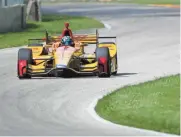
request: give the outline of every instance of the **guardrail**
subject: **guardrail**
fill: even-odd
[[[26,10],[24,6],[22,5],[15,5],[13,6],[9,6],[1,8],[0,9],[0,33],[3,32],[8,32],[19,31],[25,28],[26,26]]]
[[[24,0],[0,0],[0,7],[4,7],[11,6],[24,4]]]
[[[26,10],[24,4],[24,0],[0,0],[0,33],[3,32],[7,32],[18,31],[24,28],[25,28],[26,22]]]
[[[26,0],[0,0],[0,33],[3,32],[7,32],[18,31],[24,29],[26,26],[26,19],[34,20],[37,21],[41,21],[40,3],[39,0],[30,0],[32,1]]]

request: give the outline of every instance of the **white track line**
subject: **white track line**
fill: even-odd
[[[110,27],[112,26],[106,23],[102,22],[104,25],[106,29],[111,30],[112,27]]]
[[[113,126],[117,126],[119,129],[119,127],[122,128],[127,129],[131,130],[130,129],[135,131],[143,133],[152,135],[157,136],[177,136],[179,135],[175,135],[164,133],[159,132],[150,130],[143,129],[132,127],[127,126],[123,126],[118,124],[113,123],[102,118],[96,113],[95,108],[99,100],[99,99],[103,98],[103,94],[102,96],[99,96],[92,101],[89,105],[87,109],[88,113],[96,120],[104,124],[110,124],[108,125],[112,124]]]

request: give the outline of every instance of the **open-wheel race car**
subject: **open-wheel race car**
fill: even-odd
[[[20,48],[18,52],[17,71],[18,78],[21,79],[35,77],[45,77],[43,76],[52,77],[71,77],[75,75],[94,75],[100,77],[109,77],[117,74],[118,67],[117,60],[117,45],[113,42],[99,42],[100,39],[116,39],[116,37],[100,37],[97,29],[96,34],[92,35],[84,34],[77,34],[73,35],[72,39],[72,43],[68,45],[62,44],[62,38],[68,35],[67,34],[63,36],[57,36],[51,37],[46,30],[46,37],[42,39],[29,39],[28,47],[24,48]],[[90,44],[96,44],[96,48],[94,53],[84,53],[84,47]]]

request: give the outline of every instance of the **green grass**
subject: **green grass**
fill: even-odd
[[[55,15],[44,15],[42,18],[42,22],[28,22],[27,24],[27,28],[24,30],[20,32],[14,32],[4,33],[0,33],[0,48],[4,48],[20,46],[27,44],[28,41],[27,40],[31,38],[41,38],[45,36],[45,29],[47,29],[49,33],[53,35],[56,34],[60,34],[64,26],[64,22],[68,21],[69,23],[70,21],[70,27],[73,31],[83,29],[93,28],[97,28],[104,27],[104,25],[98,21],[92,18],[82,17],[77,16]]]
[[[168,133],[175,134],[180,134],[180,75],[171,76],[157,79],[156,80],[131,86],[128,86],[121,88],[99,100],[97,105],[95,109],[99,115],[105,119],[113,122],[114,123],[140,128],[152,130]]]

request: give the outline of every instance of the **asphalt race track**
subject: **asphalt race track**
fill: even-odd
[[[22,136],[34,135],[91,135],[166,135],[160,133],[132,128],[116,125],[105,121],[96,116],[92,108],[96,100],[103,95],[117,88],[127,84],[131,84],[170,74],[174,74],[179,73],[179,44],[180,40],[179,27],[180,11],[177,9],[131,5],[120,5],[88,4],[90,5],[82,4],[77,5],[69,4],[60,4],[62,5],[50,6],[44,6],[43,11],[47,13],[53,13],[53,12],[66,14],[83,15],[94,17],[104,22],[110,30],[100,30],[101,34],[106,36],[113,35],[117,35],[119,70],[117,76],[113,76],[110,78],[100,79],[96,77],[74,78],[70,79],[40,78],[34,78],[30,80],[19,80],[16,76],[16,64],[18,48],[6,49],[0,50],[1,59],[0,68],[0,82],[1,86],[0,91],[0,135],[24,135]],[[88,51],[93,50],[91,46]]]

